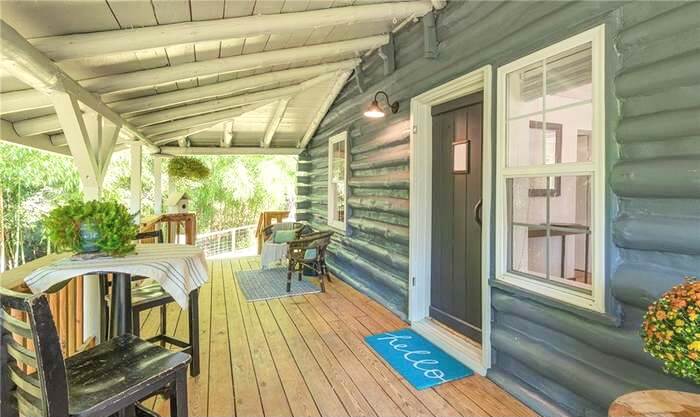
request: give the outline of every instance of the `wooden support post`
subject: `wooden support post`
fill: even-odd
[[[162,158],[154,155],[153,162],[154,191],[153,193],[154,197],[154,213],[158,215],[162,214],[162,207],[163,203],[162,192]]]
[[[132,215],[135,215],[135,220],[138,225],[140,218],[142,191],[142,148],[140,143],[135,142],[130,145],[130,153],[131,157],[130,159],[131,177],[130,192],[131,190],[130,199],[130,211]]]

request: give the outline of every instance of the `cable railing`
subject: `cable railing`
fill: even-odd
[[[252,224],[224,230],[198,234],[195,245],[203,250],[207,257],[232,256],[251,256],[256,254],[256,242],[255,235],[256,225]]]

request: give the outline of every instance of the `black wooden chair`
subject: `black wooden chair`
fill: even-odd
[[[132,289],[133,334],[140,336],[140,312],[160,306],[160,328],[158,334],[147,339],[148,342],[159,343],[164,347],[167,342],[178,347],[193,357],[190,366],[190,373],[193,377],[199,375],[200,369],[199,326],[198,301],[198,290],[192,291],[189,296],[188,318],[189,330],[188,340],[184,341],[167,335],[167,305],[176,301],[156,281],[143,277],[134,276],[131,280],[136,282]],[[109,331],[110,327],[109,322],[110,316],[108,291],[110,286],[110,282],[107,275],[103,273],[100,277],[101,323],[103,340],[107,340],[110,336]],[[162,230],[143,232],[137,235],[137,240],[157,239],[158,243],[163,243],[164,240]]]
[[[288,255],[287,288],[287,292],[291,291],[292,276],[294,272],[298,272],[298,279],[300,282],[305,268],[314,271],[318,276],[322,293],[325,292],[325,280],[330,280],[325,260],[327,247],[330,243],[333,231],[327,231],[325,232],[316,232],[305,234],[302,238],[289,242]]]
[[[19,293],[0,288],[0,388],[0,414],[4,417],[15,417],[19,415],[30,417],[104,417],[124,411],[138,402],[155,394],[166,392],[170,394],[171,415],[177,417],[187,417],[187,367],[191,357],[183,353],[173,352],[130,335],[120,336],[64,360],[58,335],[46,296]],[[26,313],[27,322],[10,315],[9,309],[15,309]],[[15,336],[26,338],[32,342],[33,348],[26,347],[16,341]],[[139,407],[140,414],[155,415]]]

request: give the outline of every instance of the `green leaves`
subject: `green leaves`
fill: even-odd
[[[80,237],[80,224],[86,222],[93,222],[99,233],[97,244],[101,251],[111,255],[122,255],[134,250],[133,241],[137,233],[138,229],[125,206],[115,201],[95,201],[83,202],[79,200],[71,200],[66,204],[53,209],[44,220],[47,236],[60,248],[79,252],[81,246]]]
[[[172,177],[193,180],[203,180],[210,176],[210,170],[205,164],[198,159],[191,157],[175,157],[168,162],[168,175]]]

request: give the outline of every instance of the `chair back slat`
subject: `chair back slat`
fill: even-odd
[[[37,405],[27,397],[20,391],[14,391],[13,395],[17,401],[18,408],[20,415],[29,417],[30,416],[42,416],[46,415]]]
[[[20,344],[9,335],[7,335],[2,339],[6,345],[9,355],[15,359],[16,361],[28,366],[35,368],[37,367],[37,362],[35,353]]]
[[[41,400],[42,395],[39,381],[35,374],[27,374],[15,364],[9,364],[10,379],[14,382],[17,388],[29,394],[38,400]]]
[[[14,317],[8,313],[4,309],[0,309],[0,325],[10,332],[25,338],[31,339],[33,336],[29,325],[26,323]]]
[[[21,415],[30,416],[55,417],[68,415],[68,395],[65,365],[58,334],[51,312],[47,297],[43,295],[34,296],[30,294],[19,293],[0,287],[0,318],[2,326],[0,326],[2,344],[0,346],[0,408],[3,415],[15,416],[17,410]],[[19,318],[13,317],[9,310],[25,313]],[[18,336],[27,340],[26,346],[14,339]],[[26,318],[26,322],[19,319]]]

